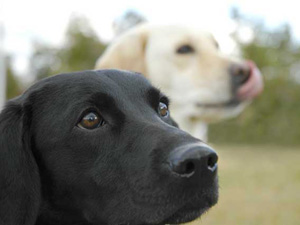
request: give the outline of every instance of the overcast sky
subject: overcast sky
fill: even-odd
[[[208,0],[204,1],[198,0],[186,0],[182,1],[168,0],[151,1],[135,0],[124,1],[120,0],[86,0],[82,1],[58,0],[45,1],[41,0],[0,0],[0,22],[4,23],[5,35],[4,44],[5,50],[13,56],[18,73],[24,76],[28,65],[28,59],[31,53],[33,40],[41,40],[50,44],[59,45],[62,41],[65,29],[71,16],[75,14],[83,15],[88,18],[92,26],[103,40],[109,40],[113,37],[112,24],[113,20],[121,15],[128,9],[135,9],[146,17],[150,22],[160,24],[177,23],[194,25],[209,30],[218,35],[228,35],[233,28],[234,24],[229,17],[231,7],[236,6],[240,9],[242,13],[263,19],[268,26],[275,27],[284,22],[289,22],[297,38],[300,39],[300,17],[299,8],[294,1],[290,0],[271,0]]]

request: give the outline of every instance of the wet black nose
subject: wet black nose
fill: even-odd
[[[230,74],[232,75],[232,79],[234,84],[236,87],[240,86],[246,82],[249,78],[251,73],[251,69],[249,65],[245,64],[241,64],[235,63],[230,66]]]
[[[172,151],[169,157],[169,162],[172,172],[173,172],[182,177],[190,177],[197,173],[204,173],[213,175],[217,169],[217,165],[218,157],[216,153],[213,149],[206,145],[202,144],[195,144],[189,145],[179,147]]]

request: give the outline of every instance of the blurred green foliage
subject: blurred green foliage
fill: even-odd
[[[261,70],[265,80],[265,89],[262,95],[251,104],[241,115],[236,118],[211,125],[209,131],[209,140],[214,143],[232,143],[265,144],[300,145],[300,48],[299,44],[293,41],[290,27],[287,25],[283,25],[272,31],[263,26],[263,23],[256,23],[252,22],[252,24],[255,36],[253,42],[246,44],[240,43],[243,56],[256,62],[258,66]]]
[[[59,47],[55,47],[48,44],[36,42],[33,45],[34,50],[30,60],[30,72],[34,74],[37,80],[60,73],[82,70],[94,69],[96,60],[106,48],[106,44],[100,41],[96,34],[90,25],[87,19],[83,17],[75,17],[71,19],[66,32],[63,46]],[[9,99],[18,95],[22,92],[19,82],[13,71],[10,57],[7,57],[6,63],[7,75],[7,92],[6,97]]]
[[[41,79],[55,74],[75,71],[93,69],[95,65],[96,60],[102,53],[105,50],[106,46],[103,42],[101,42],[85,17],[73,17],[70,21],[69,25],[66,32],[63,46],[57,47],[50,46],[46,44],[40,43],[34,43],[34,52],[31,58],[31,63],[32,72],[36,75],[37,79]]]
[[[6,81],[6,98],[9,99],[10,99],[20,94],[21,92],[21,90],[19,82],[16,76],[12,67],[11,61],[10,57],[6,57],[6,76],[7,74]]]

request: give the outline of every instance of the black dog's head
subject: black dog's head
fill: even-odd
[[[34,85],[21,96],[8,102],[0,117],[0,224],[23,224],[27,225],[40,224],[91,224],[95,225],[106,224],[154,224],[181,223],[193,220],[217,202],[218,195],[217,172],[217,155],[210,147],[179,129],[170,116],[168,109],[168,98],[155,88],[144,78],[140,75],[128,72],[113,70],[89,71],[60,75],[46,79]]]

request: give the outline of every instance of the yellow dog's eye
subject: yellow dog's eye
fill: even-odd
[[[190,45],[186,44],[181,46],[176,50],[177,54],[184,54],[193,53],[195,51],[193,47]]]
[[[161,102],[160,101],[158,111],[160,115],[160,116],[165,117],[169,115],[169,112],[168,107],[165,103]]]
[[[78,124],[78,127],[88,129],[94,129],[99,127],[105,124],[105,122],[97,113],[93,112],[89,112],[84,116]]]

